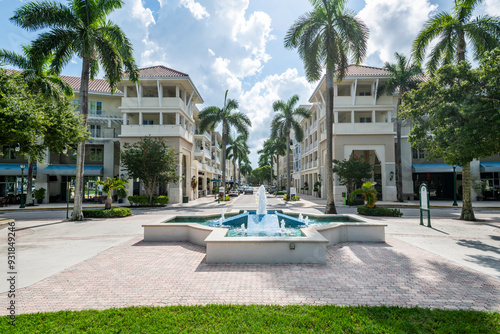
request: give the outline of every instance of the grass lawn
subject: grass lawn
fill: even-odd
[[[500,314],[474,311],[451,311],[434,309],[387,307],[343,307],[330,305],[324,306],[294,305],[290,306],[247,305],[209,305],[205,306],[137,307],[99,311],[94,310],[82,311],[64,311],[53,313],[30,314],[17,316],[15,326],[11,326],[9,317],[1,317],[0,333],[164,333],[245,333],[250,332],[263,333],[314,333],[318,332],[333,333],[500,333]]]

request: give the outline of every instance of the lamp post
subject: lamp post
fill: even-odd
[[[452,165],[453,169],[453,195],[454,201],[452,205],[453,206],[458,206],[456,199],[456,165]]]
[[[23,189],[24,179],[24,168],[26,167],[23,163],[21,166],[20,164],[22,178],[21,181],[21,201],[20,208],[25,208],[24,193]]]

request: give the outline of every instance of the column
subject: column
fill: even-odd
[[[372,110],[372,123],[376,123],[376,114],[375,110]]]
[[[139,125],[143,125],[143,116],[142,111],[139,111]]]
[[[354,110],[351,110],[351,123],[355,123],[355,114]]]

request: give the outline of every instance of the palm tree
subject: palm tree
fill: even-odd
[[[233,159],[233,171],[235,181],[236,179],[236,166],[238,161],[239,170],[241,170],[241,160],[249,154],[249,149],[247,143],[247,138],[241,133],[235,140],[230,136],[227,137],[231,139],[228,141],[229,145],[227,149],[227,158]],[[238,185],[240,182],[241,176],[240,178],[241,173],[239,171],[238,181]]]
[[[106,77],[110,84],[112,92],[116,87],[117,83],[122,79],[125,68],[129,73],[130,80],[134,82],[138,81],[138,70],[132,54],[133,49],[128,39],[118,25],[106,19],[109,14],[122,6],[123,0],[71,0],[67,5],[46,1],[26,3],[15,11],[11,21],[21,27],[31,31],[49,28],[49,31],[42,32],[32,44],[34,55],[43,56],[53,52],[52,67],[57,74],[70,61],[72,56],[76,55],[82,59],[82,67],[79,97],[79,104],[80,112],[83,116],[83,126],[87,128],[88,102],[88,89],[89,79],[94,79],[99,70],[99,64],[102,64]],[[77,164],[74,209],[72,215],[72,220],[83,220],[82,206],[83,184],[83,172],[85,152],[85,141],[78,143],[77,154]]]
[[[479,17],[473,17],[473,12],[476,6],[480,4],[483,0],[455,0],[453,13],[441,12],[427,21],[413,43],[412,53],[416,60],[421,63],[424,58],[426,49],[434,39],[439,38],[439,40],[432,50],[426,67],[431,75],[440,65],[455,62],[459,63],[466,60],[466,43],[470,41],[475,59],[479,59],[486,52],[500,46],[500,18],[486,15]],[[475,220],[472,204],[471,193],[470,162],[462,166],[463,204],[460,220]]]
[[[53,99],[57,101],[63,100],[65,96],[69,98],[74,94],[70,86],[62,80],[60,76],[56,75],[49,67],[51,55],[44,57],[37,56],[33,54],[31,46],[22,46],[23,51],[22,55],[16,53],[5,49],[0,49],[0,61],[14,66],[22,70],[21,76],[26,83],[31,93],[35,95],[40,94],[48,99]],[[30,156],[29,161],[27,175],[27,184],[26,205],[31,205],[32,195],[33,168],[37,161]]]
[[[279,187],[279,179],[278,175],[279,167],[279,156],[282,156],[286,154],[286,141],[284,137],[279,138],[270,138],[264,142],[263,149],[258,151],[259,154],[261,154],[262,161],[259,161],[259,165],[262,166],[269,164],[271,168],[271,172],[270,185],[272,185],[273,175],[273,166],[275,161],[277,166],[277,171],[276,176],[277,174],[278,189]]]
[[[396,156],[396,177],[397,199],[398,202],[403,202],[402,181],[401,143],[401,120],[399,116],[399,109],[402,102],[403,93],[415,88],[416,88],[423,74],[420,66],[412,62],[403,55],[395,52],[396,64],[393,64],[386,62],[383,68],[389,72],[390,79],[385,83],[384,90],[387,95],[392,95],[395,90],[398,89],[397,115],[396,119],[397,125]]]
[[[297,118],[305,118],[307,119],[311,117],[311,112],[307,109],[303,107],[299,107],[295,108],[295,106],[299,100],[299,96],[295,93],[286,103],[282,100],[275,101],[273,104],[273,110],[280,113],[275,116],[271,124],[271,128],[272,138],[284,137],[286,140],[286,150],[287,164],[286,168],[287,174],[287,184],[286,188],[288,200],[290,197],[290,140],[290,136],[292,129],[294,132],[296,141],[301,142],[304,136],[304,132],[302,126],[297,120]]]
[[[333,78],[334,72],[338,82],[344,78],[347,69],[349,55],[354,63],[358,64],[365,58],[367,46],[368,30],[362,21],[354,16],[352,12],[347,11],[344,0],[309,0],[314,8],[314,10],[298,18],[287,32],[284,43],[286,48],[297,48],[299,55],[304,62],[307,77],[309,81],[317,81],[322,74],[322,68],[326,68],[326,121],[327,151],[325,165],[326,175],[325,179],[327,193],[325,214],[336,214],[333,192],[333,175],[332,164],[333,144],[332,131],[333,115],[334,98],[333,93]]]
[[[248,128],[251,127],[251,122],[247,115],[240,112],[234,112],[232,111],[238,108],[238,102],[233,99],[227,99],[228,90],[226,90],[223,108],[221,108],[214,106],[206,107],[200,112],[198,116],[201,120],[200,125],[200,131],[202,132],[208,129],[212,131],[222,122],[222,183],[225,187],[226,175],[226,151],[227,139],[230,127],[234,127],[241,134],[248,137]]]
[[[247,177],[252,171],[251,163],[246,155],[242,161],[242,164],[240,168],[240,172],[244,175],[246,182],[248,183]]]
[[[374,182],[366,181],[367,182],[363,183],[362,187],[353,191],[349,196],[351,203],[354,197],[355,196],[359,194],[363,194],[365,199],[366,205],[366,207],[371,208],[375,207],[375,203],[377,200],[377,190],[374,188],[370,188],[378,183]]]
[[[105,181],[101,180],[96,181],[97,186],[98,185],[102,185],[103,186],[103,190],[107,195],[107,197],[105,203],[105,210],[107,210],[111,209],[112,201],[111,193],[115,188],[116,190],[121,189],[126,190],[126,186],[129,185],[127,181],[122,179],[112,178],[107,177]]]

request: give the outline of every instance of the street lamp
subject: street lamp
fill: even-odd
[[[453,206],[458,206],[456,199],[456,165],[452,165],[453,169],[453,195],[454,201],[452,205]]]
[[[24,178],[24,168],[27,167],[23,164],[20,165],[20,166],[22,174],[21,185],[21,201],[20,208],[25,208],[24,194],[23,190]]]

